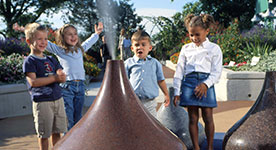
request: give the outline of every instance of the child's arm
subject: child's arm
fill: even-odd
[[[61,48],[57,45],[48,40],[48,44],[45,50],[49,52],[57,55],[61,55],[61,51],[63,49]]]
[[[34,72],[30,72],[26,73],[26,76],[27,80],[31,87],[36,87],[45,86],[55,82],[59,82],[61,83],[66,81],[66,76],[64,72],[60,69],[58,71],[57,69],[57,74],[55,75],[50,75],[47,77],[36,78],[36,74]]]
[[[82,48],[83,46],[84,52],[86,52],[97,42],[99,38],[99,34],[103,31],[103,24],[100,22],[99,22],[97,27],[96,23],[94,27],[95,33],[93,34],[81,44]]]
[[[102,58],[103,56],[103,46],[101,46],[100,49],[100,54]]]
[[[164,100],[165,105],[164,103],[165,107],[169,106],[170,102],[170,98],[166,84],[165,80],[161,80],[157,82],[159,83],[158,84],[162,91],[165,97],[165,102]]]

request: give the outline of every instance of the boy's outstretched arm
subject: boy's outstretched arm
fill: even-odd
[[[169,106],[170,102],[170,98],[167,87],[165,80],[161,80],[157,82],[159,83],[158,84],[162,91],[165,97],[165,102],[164,100],[165,105],[164,103],[165,107]]]

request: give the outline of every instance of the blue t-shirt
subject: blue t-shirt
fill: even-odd
[[[162,66],[160,62],[156,59],[151,57],[152,56],[147,56],[146,60],[140,59],[136,56],[132,56],[134,57],[128,59],[124,62],[125,64],[126,72],[130,82],[137,96],[141,99],[153,99],[159,95],[159,90],[158,81],[165,80],[165,78],[162,70]]]
[[[57,70],[62,68],[58,61],[51,56],[47,56],[43,58],[37,57],[33,55],[29,55],[24,61],[23,66],[23,71],[25,74],[28,73],[35,73],[37,78],[43,77],[47,77],[49,75],[55,75]],[[32,100],[36,102],[49,101],[53,101],[58,99],[61,98],[61,88],[57,82],[45,86],[37,87],[31,87],[29,83],[27,82],[28,89],[31,95]]]

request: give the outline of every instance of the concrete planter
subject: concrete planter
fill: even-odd
[[[215,84],[216,96],[218,101],[242,100],[251,100],[255,101],[257,98],[260,92],[264,82],[265,74],[264,72],[256,72],[238,71],[234,71],[224,68],[223,69],[222,74],[219,83]],[[167,60],[165,65],[173,70],[177,69],[176,68],[176,64],[173,64],[171,61]]]
[[[0,85],[0,118],[13,117],[17,116],[21,116],[25,115],[32,114],[32,103],[30,95],[27,90],[27,86],[24,84],[9,84],[7,85]]]
[[[234,71],[227,69],[223,68],[222,74],[219,83],[215,85],[216,95],[218,99],[222,101],[237,100],[256,100],[262,88],[264,82],[265,74],[264,72],[258,72],[238,71]]]

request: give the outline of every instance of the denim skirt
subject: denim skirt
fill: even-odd
[[[214,86],[211,86],[207,91],[207,96],[204,95],[201,99],[196,97],[194,89],[208,78],[209,74],[207,73],[192,72],[192,73],[186,75],[186,76],[182,81],[181,88],[180,103],[179,105],[184,107],[189,106],[208,107],[217,107],[217,103],[216,98]]]

